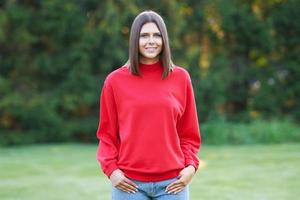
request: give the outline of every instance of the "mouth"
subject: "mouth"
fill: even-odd
[[[149,53],[153,52],[156,52],[157,50],[157,48],[155,47],[149,47],[145,48],[147,52],[151,52]]]

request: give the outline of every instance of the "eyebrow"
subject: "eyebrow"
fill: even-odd
[[[150,34],[152,33],[146,32],[141,32],[140,35],[145,34]],[[161,33],[159,32],[153,32],[153,34],[160,34],[161,36]]]

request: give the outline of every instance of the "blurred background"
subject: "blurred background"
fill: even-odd
[[[68,151],[72,152],[76,149],[90,149],[82,159],[91,155],[94,163],[94,151],[97,144],[96,132],[99,118],[99,98],[103,81],[108,74],[124,64],[128,57],[128,42],[131,24],[136,15],[144,10],[151,9],[162,15],[167,26],[174,63],[187,69],[192,77],[203,143],[204,147],[203,162],[208,168],[209,159],[221,160],[232,157],[237,150],[227,145],[246,145],[240,157],[244,158],[251,155],[252,148],[258,145],[261,149],[255,149],[258,154],[265,152],[267,157],[272,155],[267,152],[289,152],[271,163],[272,168],[280,160],[299,160],[300,125],[300,39],[299,0],[175,0],[62,0],[0,0],[0,140],[2,165],[2,180],[37,172],[35,168],[23,173],[15,171],[12,176],[7,175],[7,170],[12,169],[13,163],[17,166],[20,152],[28,152],[28,159],[37,152],[46,152],[38,160],[28,162],[42,161],[49,153]],[[264,198],[255,198],[249,194],[249,199],[276,199],[271,193],[280,190],[274,189]],[[292,188],[300,187],[299,183],[286,178],[286,183]],[[295,193],[296,189],[280,195],[276,194],[279,199],[284,199]],[[299,173],[295,167],[289,174],[291,178]],[[230,197],[213,197],[213,192],[210,199],[235,199]],[[246,199],[247,194],[243,194],[236,199]],[[10,192],[6,192],[1,193],[9,199]],[[195,200],[198,194],[196,190],[192,195]],[[107,184],[102,184],[108,194]],[[63,145],[72,142],[71,146]],[[23,144],[31,144],[28,148]],[[291,163],[299,167],[299,163]],[[49,143],[56,143],[52,147]],[[204,192],[208,188],[201,188]]]
[[[288,128],[300,121],[300,41],[299,0],[235,0],[231,1],[217,0],[174,1],[166,0],[155,1],[69,0],[7,0],[0,3],[0,138],[1,144],[15,144],[69,141],[96,142],[95,136],[99,115],[99,97],[103,81],[108,73],[124,64],[128,57],[128,42],[131,23],[136,15],[143,10],[152,9],[161,14],[165,20],[168,29],[173,57],[175,63],[188,69],[191,74],[197,102],[199,119],[202,128],[204,143],[240,143],[300,141],[300,136]],[[235,123],[250,127],[247,134],[240,133]],[[270,123],[279,127],[278,136],[270,126]],[[227,121],[230,129],[223,127]],[[255,120],[255,126],[250,126]]]

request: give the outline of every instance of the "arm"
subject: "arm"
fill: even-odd
[[[181,191],[186,185],[188,185],[197,170],[199,165],[198,152],[201,144],[201,140],[197,114],[196,107],[192,85],[191,80],[187,72],[186,90],[185,95],[186,95],[185,108],[184,112],[179,121],[177,125],[177,130],[179,135],[180,141],[180,145],[184,155],[185,159],[185,168],[180,172],[179,176],[180,178],[174,182],[168,185],[165,192],[172,193],[177,193]]]
[[[101,92],[100,99],[100,117],[99,124],[97,132],[97,137],[99,140],[99,144],[97,152],[97,159],[101,166],[104,173],[109,177],[114,170],[118,169],[117,162],[119,142],[118,137],[118,126],[117,113],[115,101],[112,88],[107,81],[105,81]]]
[[[179,120],[177,126],[177,130],[179,135],[181,148],[184,154],[185,158],[185,167],[191,165],[197,170],[199,165],[198,152],[201,144],[201,140],[199,127],[196,106],[193,89],[191,80],[189,74],[187,73],[186,87],[185,98],[186,98],[185,103],[185,109],[183,114]]]
[[[97,137],[99,140],[99,144],[97,154],[97,159],[102,167],[103,171],[109,178],[113,186],[117,188],[126,192],[133,193],[137,192],[137,185],[129,179],[125,177],[122,171],[119,168],[118,170],[117,161],[119,147],[118,128],[118,119],[116,105],[114,97],[112,88],[106,80],[103,87],[100,98],[100,119],[98,128],[97,133]]]

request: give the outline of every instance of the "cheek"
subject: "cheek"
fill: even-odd
[[[146,45],[142,42],[144,41],[139,40],[139,51],[142,51],[143,50],[143,46]]]
[[[139,39],[139,45],[140,47],[144,46],[147,42],[147,41],[143,39]]]
[[[161,51],[162,47],[163,49],[163,41],[162,40],[158,43]]]
[[[157,43],[159,45],[160,45],[161,48],[163,45],[163,40],[161,38]]]

